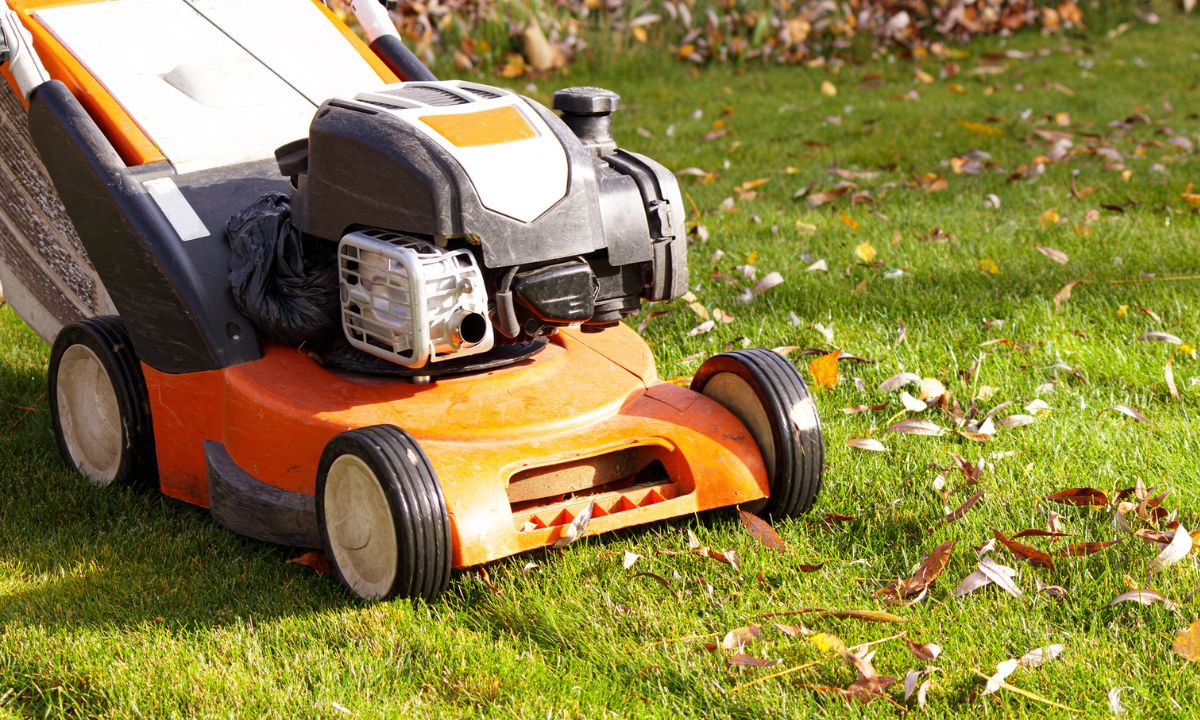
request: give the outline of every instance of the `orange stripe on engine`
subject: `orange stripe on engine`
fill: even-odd
[[[536,131],[515,107],[511,105],[477,112],[420,116],[420,120],[432,128],[457,147],[472,147],[499,144],[537,137]]]

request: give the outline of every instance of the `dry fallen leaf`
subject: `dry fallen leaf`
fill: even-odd
[[[1189,627],[1180,632],[1173,644],[1172,648],[1180,657],[1190,662],[1195,662],[1200,661],[1200,619],[1192,622]]]
[[[1066,264],[1069,260],[1069,256],[1062,251],[1051,247],[1037,246],[1035,249],[1051,260],[1059,264]]]
[[[865,241],[855,247],[855,255],[864,263],[870,264],[875,258],[877,254],[876,250],[871,243]]]
[[[975,134],[995,137],[1004,136],[1004,130],[1000,128],[961,119],[955,120],[959,126]]]
[[[887,432],[938,437],[945,434],[945,430],[934,422],[924,419],[908,419],[896,423],[887,428]]]
[[[1131,406],[1123,404],[1119,404],[1108,407],[1107,410],[1113,410],[1133,419],[1146,424],[1150,424],[1150,421],[1142,412]]]
[[[1153,342],[1163,342],[1175,345],[1182,345],[1183,341],[1178,337],[1170,333],[1159,331],[1153,331],[1142,334],[1138,339],[1142,341]]]
[[[728,632],[724,637],[719,646],[722,650],[736,650],[740,651],[742,647],[762,637],[762,630],[760,626],[751,622],[746,626],[736,628]]]
[[[883,392],[890,392],[910,384],[921,384],[921,377],[915,373],[907,372],[895,375],[887,379],[880,384],[879,390]]]
[[[573,543],[583,536],[592,517],[595,507],[595,503],[593,502],[580,512],[562,532],[558,540],[551,547],[558,549],[563,548]]]
[[[779,552],[786,552],[787,546],[768,522],[757,516],[744,510],[739,509],[739,516],[743,524],[751,534],[765,546],[770,549]]]
[[[913,655],[924,662],[933,662],[941,654],[942,649],[939,645],[931,643],[925,644],[918,643],[912,640],[906,640],[908,648]]]
[[[1084,542],[1072,543],[1058,553],[1061,557],[1076,557],[1089,555],[1099,552],[1120,542],[1118,539],[1111,541],[1106,541]]]
[[[965,515],[967,511],[971,509],[983,496],[984,492],[980,490],[970,497],[956,509],[945,516],[944,523],[950,523],[956,521]]]
[[[877,440],[872,438],[852,438],[847,441],[847,445],[854,448],[877,452],[887,452],[887,447]]]
[[[1177,603],[1163,596],[1159,593],[1153,590],[1147,589],[1136,589],[1125,592],[1118,596],[1108,604],[1108,608],[1124,602],[1133,602],[1145,605],[1150,606],[1157,602],[1163,604],[1167,609],[1172,610],[1177,609]]]
[[[1057,492],[1045,497],[1047,500],[1075,506],[1087,506],[1106,507],[1109,503],[1108,495],[1098,490],[1090,488],[1072,488]]]
[[[773,667],[782,663],[781,659],[765,659],[739,653],[732,656],[727,659],[727,665],[732,666],[753,667],[760,668]]]
[[[984,258],[978,262],[978,269],[990,275],[994,276],[1000,274],[1000,268],[997,262],[989,258]]]
[[[1063,650],[1064,646],[1060,644],[1053,644],[1048,646],[1036,648],[1028,652],[1017,660],[1021,668],[1032,668],[1053,660],[1057,658]]]
[[[982,693],[984,695],[992,694],[998,691],[1006,679],[1014,673],[1020,665],[1016,659],[1010,659],[999,663],[996,667],[996,672],[988,678],[985,688]]]
[[[1149,566],[1149,573],[1158,572],[1178,562],[1189,555],[1193,544],[1192,538],[1181,522],[1176,528],[1172,541],[1152,560]]]
[[[1082,282],[1082,280],[1072,280],[1065,285],[1057,292],[1053,298],[1053,301],[1057,307],[1061,307],[1065,303],[1070,300],[1074,288]]]
[[[1048,554],[1031,546],[1013,540],[996,530],[993,530],[995,538],[1001,543],[1018,559],[1026,560],[1037,566],[1048,568],[1053,568],[1053,560]]]
[[[332,569],[327,558],[323,552],[319,551],[309,551],[287,561],[288,564],[294,564],[308,567],[320,574],[325,575],[332,575]]]
[[[838,360],[841,355],[841,350],[835,350],[829,353],[813,359],[809,364],[810,373],[816,386],[823,389],[832,389],[838,385]]]
[[[907,597],[921,593],[928,589],[945,568],[952,554],[956,541],[950,540],[934,549],[928,556],[925,561],[917,570],[912,577],[894,582],[875,593],[875,597],[887,597],[898,598]]]

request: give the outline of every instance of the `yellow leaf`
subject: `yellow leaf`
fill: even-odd
[[[1127,169],[1121,172],[1121,177],[1123,182],[1127,183],[1131,180],[1132,176],[1132,170]]]
[[[916,72],[916,78],[922,83],[926,84],[930,84],[934,82],[935,78],[927,72],[918,69]]]
[[[1117,308],[1116,313],[1117,317],[1122,318],[1126,317],[1128,311],[1129,305],[1127,304],[1123,304]]]
[[[1000,268],[996,261],[988,258],[985,258],[978,263],[978,269],[992,276],[1000,274]]]
[[[876,249],[868,242],[864,241],[855,248],[856,255],[865,263],[871,263],[875,258],[877,254]]]
[[[839,220],[851,229],[857,231],[860,226],[858,222],[844,212],[839,213]]]
[[[1055,116],[1055,121],[1057,125],[1064,127],[1069,126],[1071,122],[1070,114],[1066,112],[1058,112]]]
[[[1181,657],[1190,662],[1200,661],[1200,619],[1192,622],[1190,626],[1179,633],[1172,646],[1173,650]]]
[[[751,251],[746,257],[746,263],[752,265],[756,263],[758,259],[759,255],[758,251]]]
[[[1095,228],[1089,224],[1078,224],[1073,229],[1076,234],[1082,237],[1092,237]]]
[[[947,87],[951,91],[955,93],[962,94],[966,93],[967,91],[966,87],[958,83],[949,83]]]
[[[1190,193],[1185,193],[1181,196],[1186,202],[1196,207],[1200,207],[1200,194]]]
[[[831,97],[836,96],[838,91],[835,85],[827,80],[822,82],[820,89],[822,94]]]
[[[1189,344],[1184,344],[1178,347],[1178,353],[1186,355],[1194,360],[1197,356],[1197,351],[1195,347]]]
[[[506,78],[518,78],[525,74],[526,68],[524,59],[521,55],[511,54],[501,70],[501,75]]]
[[[632,28],[632,32],[636,40],[640,43],[645,44],[648,39],[647,33],[644,27],[639,25]]]
[[[684,45],[680,47],[679,52],[679,57],[686,58],[694,53],[696,49],[694,45],[689,43]]]
[[[820,388],[831,389],[838,385],[838,359],[841,353],[840,349],[814,359],[809,364],[809,370],[815,384]]]
[[[847,653],[848,649],[844,642],[838,637],[827,633],[819,632],[812,635],[808,640],[821,651],[843,655]]]
[[[996,137],[1005,135],[1003,129],[979,123],[958,119],[956,122],[965,129],[973,133],[983,135]]]
[[[1043,212],[1039,217],[1039,224],[1044,229],[1048,229],[1057,225],[1061,219],[1057,209],[1052,208]]]

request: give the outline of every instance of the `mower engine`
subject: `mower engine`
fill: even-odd
[[[640,306],[640,300],[670,300],[687,291],[686,240],[682,199],[675,176],[653,160],[618,148],[612,138],[612,114],[620,107],[617,94],[597,88],[572,88],[555,93],[553,103],[561,118],[536,102],[503,89],[459,81],[402,83],[349,99],[327,100],[316,114],[307,139],[279,149],[280,170],[292,178],[292,222],[303,233],[337,243],[343,330],[353,347],[411,368],[490,351],[496,346],[530,341],[568,325],[599,329],[616,323]]]

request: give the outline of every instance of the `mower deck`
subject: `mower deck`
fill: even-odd
[[[161,487],[166,494],[211,509],[218,520],[237,532],[271,542],[317,546],[314,493],[321,451],[333,436],[350,429],[388,423],[403,428],[420,443],[437,474],[450,515],[454,567],[470,566],[555,543],[576,515],[595,502],[587,535],[760,499],[768,488],[760,452],[743,425],[719,404],[691,390],[655,380],[652,356],[640,337],[623,325],[597,333],[562,330],[539,355],[513,366],[481,374],[441,379],[429,385],[328,371],[297,350],[273,345],[261,360],[214,371],[169,376],[144,366],[153,419]]]

